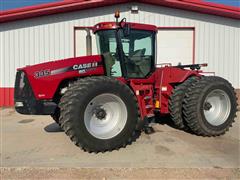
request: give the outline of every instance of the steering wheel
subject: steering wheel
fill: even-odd
[[[128,64],[135,65],[135,64],[129,57],[124,54],[125,62],[125,64]]]
[[[126,18],[124,18],[119,22],[119,26],[122,28],[123,28],[122,24],[123,22],[126,23]]]

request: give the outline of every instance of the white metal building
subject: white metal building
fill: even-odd
[[[129,1],[124,0],[114,1],[101,0],[99,1],[94,0],[86,1],[79,0],[71,1],[67,0],[63,2],[53,3],[36,7],[30,7],[3,12],[0,16],[0,77],[0,106],[6,106],[13,105],[13,91],[16,68],[43,62],[83,55],[85,54],[85,32],[79,29],[79,27],[88,26],[92,26],[99,22],[114,21],[114,12],[117,8],[121,13],[121,17],[126,17],[129,22],[152,24],[159,27],[157,42],[158,50],[157,58],[158,63],[169,62],[175,64],[181,62],[182,64],[201,63],[208,63],[208,67],[203,70],[212,72],[229,80],[236,89],[240,89],[240,41],[240,17],[239,8],[225,6],[199,1],[198,3],[187,0],[173,0],[153,1],[149,0]],[[96,46],[93,52],[96,53]]]

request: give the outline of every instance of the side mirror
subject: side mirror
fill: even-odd
[[[130,34],[131,29],[129,24],[126,23],[123,28],[123,33],[125,37],[129,36]]]

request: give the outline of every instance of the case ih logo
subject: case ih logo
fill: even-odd
[[[98,63],[96,62],[91,63],[79,64],[73,65],[72,69],[73,67],[73,70],[78,70],[79,74],[85,73],[87,70],[91,70],[96,68],[98,65]]]
[[[94,68],[98,66],[98,63],[96,62],[92,62],[94,63],[88,63],[82,64],[76,65],[78,64],[74,65],[73,66],[73,70],[78,70],[85,69]]]

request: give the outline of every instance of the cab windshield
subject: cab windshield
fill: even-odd
[[[120,77],[123,75],[121,67],[125,66],[127,77],[134,78],[141,78],[145,77],[150,74],[154,66],[154,48],[155,41],[154,37],[154,32],[150,31],[134,30],[132,28],[130,35],[124,36],[121,28],[117,34],[115,30],[108,30],[100,31],[96,33],[98,52],[104,56],[104,58],[107,74],[109,76]],[[119,47],[117,44],[117,40],[116,35],[120,36],[119,37],[121,43]],[[122,57],[120,53],[123,53]]]

